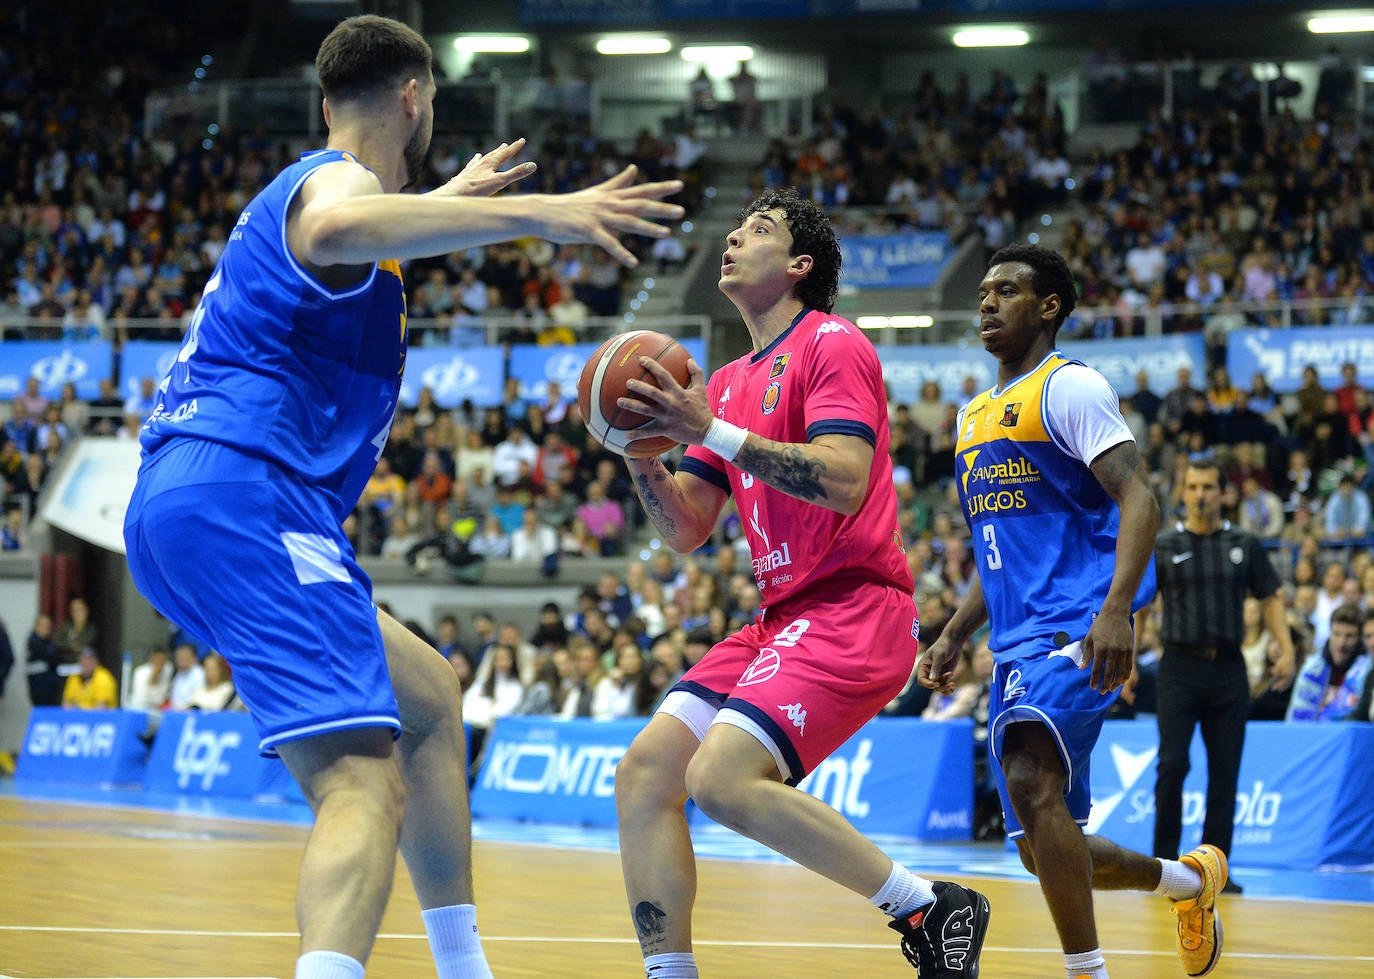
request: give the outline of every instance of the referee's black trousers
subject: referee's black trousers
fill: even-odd
[[[1160,659],[1157,692],[1157,718],[1159,731],[1153,852],[1156,857],[1174,859],[1179,855],[1183,811],[1182,798],[1184,780],[1190,769],[1189,751],[1195,728],[1200,725],[1207,756],[1208,773],[1205,817],[1201,841],[1213,844],[1229,856],[1232,842],[1236,794],[1249,707],[1249,689],[1244,661],[1238,657],[1211,662],[1169,652]]]

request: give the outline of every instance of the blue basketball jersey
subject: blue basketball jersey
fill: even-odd
[[[991,627],[990,646],[999,662],[1011,655],[1024,657],[1033,650],[1047,652],[1085,637],[1111,586],[1120,516],[1118,506],[1102,488],[1086,462],[1074,457],[1050,422],[1046,395],[1052,375],[1071,361],[1055,351],[1025,376],[975,396],[960,414],[956,450],[956,479],[964,514],[971,529],[981,588]],[[1153,560],[1133,601],[1133,611],[1146,605],[1156,591]]]
[[[161,388],[159,399],[140,436],[146,463],[163,447],[183,437],[217,442],[276,463],[332,497],[332,507],[341,521],[353,508],[384,446],[398,400],[407,347],[405,298],[399,262],[381,261],[360,284],[338,292],[326,288],[295,259],[287,245],[286,218],[297,191],[317,167],[354,157],[340,150],[311,151],[276,176],[243,210],[191,320],[183,345]]]

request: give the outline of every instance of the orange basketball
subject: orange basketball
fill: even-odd
[[[658,386],[653,374],[639,365],[639,357],[649,357],[666,367],[681,385],[686,386],[689,380],[687,365],[690,356],[686,349],[673,338],[654,331],[640,330],[619,334],[605,341],[589,358],[579,378],[578,389],[579,406],[588,429],[595,438],[610,451],[631,458],[647,458],[665,452],[677,443],[669,437],[636,438],[635,430],[651,421],[645,415],[619,408],[617,401],[628,394],[626,383],[631,377]]]

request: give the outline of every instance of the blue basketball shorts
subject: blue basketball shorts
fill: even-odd
[[[1065,799],[1072,817],[1081,825],[1087,824],[1091,808],[1090,759],[1108,709],[1118,697],[1118,691],[1103,695],[1090,687],[1091,668],[1079,669],[1082,642],[1074,642],[1052,651],[1026,649],[1020,659],[1013,650],[1009,659],[996,663],[990,687],[989,722],[989,742],[994,762],[991,766],[1001,799],[1007,834],[1013,839],[1025,833],[1011,806],[1002,767],[1002,747],[1008,724],[1032,721],[1044,725],[1056,742],[1067,773]]]
[[[166,446],[142,466],[124,523],[127,558],[135,585],[160,613],[216,648],[230,664],[235,688],[255,721],[263,754],[272,755],[280,743],[349,728],[388,727],[399,735],[400,721],[368,578],[359,566],[327,496],[271,462],[214,443],[188,439]]]

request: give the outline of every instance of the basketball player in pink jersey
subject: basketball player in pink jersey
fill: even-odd
[[[727,240],[719,287],[739,309],[754,349],[705,379],[693,361],[685,389],[654,361],[641,360],[662,388],[631,380],[621,406],[652,417],[642,435],[668,435],[690,447],[675,474],[657,458],[627,461],[644,508],[666,543],[679,552],[692,552],[707,540],[728,497],[733,496],[744,525],[762,598],[757,620],[718,643],[677,683],[619,764],[616,781],[622,863],[629,903],[649,978],[697,977],[691,933],[696,867],[683,806],[689,796],[710,817],[861,895],[892,917],[904,952],[923,979],[975,977],[990,910],[986,898],[957,884],[925,880],[896,864],[833,809],[794,786],[892,699],[909,678],[918,649],[918,619],[898,524],[883,377],[875,349],[853,324],[831,314],[840,270],[840,246],[826,216],[813,204],[790,190],[766,194],[749,206]]]

